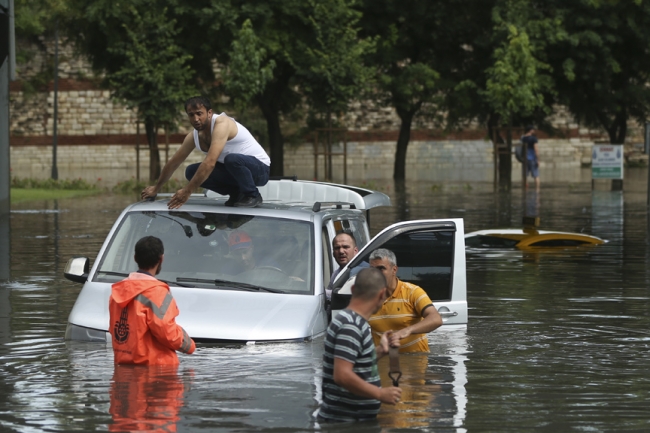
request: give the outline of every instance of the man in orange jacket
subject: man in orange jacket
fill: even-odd
[[[154,278],[160,271],[163,260],[164,248],[161,240],[150,235],[141,239],[136,243],[134,258],[140,270],[130,274],[128,278],[113,285],[109,304],[111,333],[115,364],[166,365],[179,365],[176,350],[189,354],[194,352],[195,344],[182,327],[175,323],[175,318],[180,313],[168,285]]]

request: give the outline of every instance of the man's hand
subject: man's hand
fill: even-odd
[[[156,186],[149,186],[145,188],[144,188],[142,192],[141,193],[141,199],[144,200],[151,199],[153,200],[157,195],[157,191],[155,187]]]
[[[389,348],[392,347],[396,348],[400,347],[400,338],[404,338],[398,335],[398,333],[392,331],[388,331],[380,336],[379,346],[376,349],[378,358],[384,356],[389,353]]]
[[[379,400],[383,403],[394,405],[400,402],[402,392],[401,388],[397,387],[389,387],[385,388],[381,388],[380,391]]]
[[[173,195],[168,204],[168,209],[175,209],[179,208],[188,200],[191,195],[191,191],[187,190],[183,188],[184,189],[180,189]]]

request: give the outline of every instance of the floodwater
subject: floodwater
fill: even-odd
[[[51,431],[165,431],[192,432],[305,431],[323,430],[348,431],[522,432],[526,431],[575,432],[650,431],[650,297],[648,263],[650,259],[647,211],[647,169],[628,170],[624,192],[609,191],[599,183],[594,192],[582,170],[556,181],[547,175],[539,193],[528,193],[525,199],[516,183],[510,193],[494,192],[491,182],[460,183],[412,182],[402,187],[387,181],[366,182],[366,186],[382,190],[392,196],[394,207],[371,213],[371,234],[391,223],[407,219],[464,217],[466,231],[490,228],[519,226],[523,213],[541,217],[542,228],[584,232],[610,240],[607,244],[593,248],[527,253],[516,251],[467,252],[469,323],[465,330],[438,330],[430,335],[431,354],[401,356],[403,402],[394,407],[384,406],[376,423],[338,427],[317,426],[312,418],[318,404],[323,338],[309,343],[231,347],[200,346],[193,356],[182,356],[179,369],[114,368],[111,348],[101,344],[70,342],[63,339],[68,314],[81,287],[63,278],[64,263],[73,256],[95,257],[114,220],[133,197],[106,196],[15,205],[8,220],[0,221],[0,302],[0,431],[32,432]],[[380,363],[380,371],[386,372],[386,363]]]

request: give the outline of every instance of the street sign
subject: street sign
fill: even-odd
[[[592,179],[623,179],[623,164],[624,160],[623,155],[623,145],[615,145],[608,144],[604,145],[594,145],[592,153]]]

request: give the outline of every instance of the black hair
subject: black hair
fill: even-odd
[[[352,296],[354,298],[358,298],[367,300],[371,299],[379,293],[382,289],[387,287],[386,279],[381,271],[376,268],[364,268],[357,274],[353,285]]]
[[[525,133],[527,133],[532,130],[535,129],[534,125],[527,125],[525,128]]]
[[[164,253],[164,247],[162,242],[159,238],[152,236],[148,236],[140,239],[135,246],[135,260],[140,269],[150,269],[159,262]]]
[[[187,111],[188,107],[197,107],[201,106],[205,107],[206,111],[212,109],[211,103],[209,99],[207,97],[203,96],[193,96],[185,101],[185,110]]]

